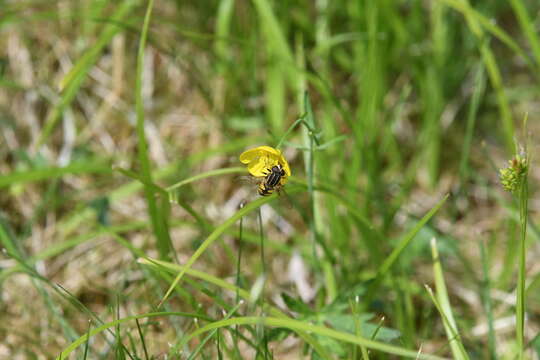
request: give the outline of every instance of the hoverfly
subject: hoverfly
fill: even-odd
[[[241,181],[252,184],[257,187],[257,193],[261,196],[269,196],[277,191],[281,203],[286,205],[287,208],[292,208],[292,203],[288,195],[283,188],[283,180],[286,175],[285,171],[282,166],[278,164],[264,170],[265,176],[260,177],[248,176],[243,176],[237,179]]]
[[[244,151],[239,158],[240,162],[247,165],[250,176],[249,181],[258,185],[257,193],[261,196],[270,196],[276,191],[281,195],[283,187],[287,182],[288,178],[291,174],[290,168],[287,161],[280,150],[269,146],[261,146]]]
[[[279,193],[282,186],[282,180],[286,175],[285,171],[279,163],[270,169],[265,170],[266,176],[262,178],[259,184],[258,191],[259,195],[264,196],[268,196],[272,194],[276,189]]]

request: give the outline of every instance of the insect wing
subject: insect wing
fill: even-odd
[[[277,190],[279,200],[281,204],[285,205],[288,209],[292,209],[293,208],[293,204],[291,199],[290,197],[285,190],[283,186],[279,186],[275,189]]]
[[[238,183],[245,184],[257,185],[261,183],[264,179],[265,178],[258,178],[253,176],[245,175],[243,176],[237,176],[234,181]]]

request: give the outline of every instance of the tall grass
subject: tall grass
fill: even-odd
[[[540,76],[540,37],[536,29],[540,4],[518,0],[503,2],[454,0],[420,1],[272,1],[268,0],[203,2],[82,0],[77,2],[29,0],[22,2],[0,2],[0,242],[3,252],[0,259],[0,351],[11,358],[112,358],[151,359],[159,356],[211,359],[273,358],[352,359],[534,358],[540,355],[535,291],[539,278],[525,260],[535,255],[536,213],[528,210],[538,172],[527,163],[531,187],[525,175],[513,197],[502,194],[496,169],[514,152],[515,116],[536,106]],[[283,194],[257,198],[256,189],[237,180],[248,173],[237,158],[244,149],[260,145],[279,147],[291,164],[292,174]],[[504,300],[516,289],[516,306]],[[533,135],[538,127],[532,120],[528,125]],[[504,320],[515,317],[515,327]]]

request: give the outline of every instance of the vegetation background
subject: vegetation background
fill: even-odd
[[[188,358],[331,359],[456,358],[487,359],[540,358],[540,282],[537,184],[540,173],[535,165],[540,103],[540,3],[535,0],[483,1],[453,0],[298,0],[145,1],[129,0],[0,0],[0,295],[0,359],[165,359]],[[286,187],[288,195],[259,198],[254,187],[236,180],[245,173],[237,158],[246,148],[279,144],[291,165],[293,175]],[[530,159],[529,194],[524,177],[516,194],[504,193],[497,170],[522,149]],[[520,127],[528,113],[527,129]]]

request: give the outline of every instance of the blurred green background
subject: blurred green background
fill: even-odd
[[[82,359],[245,359],[389,359],[430,354],[435,358],[514,359],[523,347],[526,358],[540,358],[539,246],[536,155],[540,96],[540,3],[535,0],[483,1],[453,0],[296,0],[147,1],[127,0],[0,0],[0,256],[0,359],[51,359],[58,356]],[[258,198],[256,187],[245,183],[238,155],[248,148],[279,143],[293,173],[283,195]],[[516,152],[526,152],[531,159],[526,264],[519,255],[520,201],[501,188],[497,173]],[[518,268],[525,274],[525,322],[522,339],[516,329]],[[182,264],[193,265],[165,301],[165,295]],[[91,340],[69,345],[94,329]],[[436,289],[435,301],[423,285]]]

